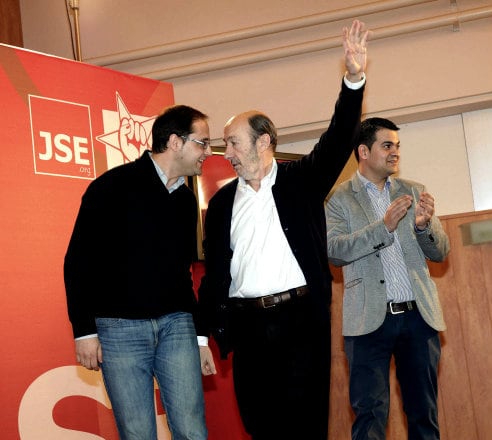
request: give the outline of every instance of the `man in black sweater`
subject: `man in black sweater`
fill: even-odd
[[[208,120],[206,115],[188,106],[178,105],[167,108],[155,121],[152,128],[152,151],[146,150],[138,159],[107,171],[91,183],[84,194],[65,258],[64,273],[69,317],[73,328],[77,361],[88,369],[97,371],[101,367],[105,385],[110,399],[121,440],[156,439],[157,433],[154,400],[154,377],[158,383],[162,402],[173,439],[202,440],[207,439],[198,345],[192,315],[196,305],[190,269],[196,250],[197,200],[193,192],[185,185],[184,176],[200,175],[205,158],[211,155]],[[139,130],[125,130],[136,136]]]
[[[361,22],[355,20],[350,30],[345,28],[343,41],[346,73],[330,125],[310,154],[297,161],[278,163],[273,159],[278,137],[275,127],[267,116],[255,110],[234,116],[224,128],[225,156],[231,163],[239,177],[221,188],[210,201],[206,215],[204,244],[206,271],[199,290],[200,313],[197,328],[201,345],[208,342],[207,337],[213,334],[224,357],[233,350],[233,377],[237,401],[243,423],[254,440],[327,440],[330,366],[330,321],[331,279],[327,259],[324,201],[350,156],[359,128],[365,76],[367,32]],[[215,368],[209,348],[201,346],[202,370],[213,372]]]

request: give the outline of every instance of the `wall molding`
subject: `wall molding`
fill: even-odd
[[[377,2],[354,8],[349,8],[288,21],[275,23],[265,26],[244,29],[229,33],[213,35],[140,50],[116,54],[107,57],[87,59],[83,61],[90,63],[161,81],[170,81],[179,78],[281,59],[334,48],[341,46],[340,37],[338,36],[239,54],[226,56],[193,63],[171,66],[164,65],[170,61],[166,55],[173,54],[176,58],[180,53],[185,61],[190,57],[182,52],[214,46],[219,46],[234,41],[238,41],[258,36],[265,36],[280,32],[313,26],[314,24],[327,23],[341,19],[399,8],[408,5],[427,3],[434,0],[397,0]],[[492,17],[492,6],[462,10],[454,10],[449,13],[377,28],[371,31],[371,40],[375,40],[394,37],[427,30],[450,26],[451,31],[458,31],[461,23]],[[149,62],[152,58],[156,62],[149,68]]]
[[[282,32],[290,31],[350,18],[360,16],[384,12],[408,6],[412,6],[437,1],[435,0],[382,0],[355,7],[345,8],[297,18],[275,22],[265,25],[254,26],[233,31],[221,33],[144,48],[137,50],[121,52],[102,57],[97,57],[84,59],[85,62],[101,66],[113,66],[117,64],[125,63],[198,49],[203,49],[209,47],[256,37],[262,37]]]
[[[492,108],[492,92],[478,95],[467,96],[454,99],[428,102],[417,105],[386,109],[381,112],[373,112],[363,114],[363,118],[374,117],[382,117],[390,119],[399,125],[455,115],[467,112]],[[318,139],[329,124],[329,119],[309,123],[282,127],[278,127],[278,144],[282,145],[314,139]],[[219,145],[223,144],[223,140],[218,138],[211,141],[215,145]]]

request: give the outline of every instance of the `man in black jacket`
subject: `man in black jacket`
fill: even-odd
[[[182,177],[201,174],[203,161],[211,154],[207,115],[188,106],[178,105],[167,109],[155,120],[152,130],[152,151],[145,151],[138,159],[107,171],[91,183],[84,194],[65,258],[64,271],[69,318],[72,324],[78,363],[92,371],[101,368],[121,440],[157,439],[154,399],[154,376],[159,385],[161,398],[173,440],[205,440],[207,436],[204,412],[204,401],[200,370],[200,358],[192,315],[196,306],[190,269],[196,250],[197,200],[192,192]],[[142,141],[142,131],[126,129],[125,133],[134,133],[130,144]]]
[[[201,345],[206,344],[211,333],[218,342],[222,357],[233,351],[233,374],[236,397],[243,423],[254,440],[327,440],[330,363],[330,322],[331,278],[327,258],[324,201],[350,156],[359,128],[365,76],[367,32],[361,22],[355,20],[350,30],[344,29],[343,43],[347,70],[330,125],[310,154],[297,161],[278,163],[274,160],[277,137],[275,126],[267,116],[257,111],[242,113],[230,119],[224,128],[225,156],[231,163],[239,177],[220,189],[209,202],[206,218],[204,244],[206,271],[199,290],[200,311],[197,329]],[[209,347],[201,347],[203,373],[216,371]]]

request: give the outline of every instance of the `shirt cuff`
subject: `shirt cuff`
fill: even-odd
[[[79,337],[75,338],[75,340],[79,340],[91,338],[94,338],[98,336],[97,333],[96,334],[92,334]]]
[[[365,73],[362,73],[362,79],[358,82],[354,83],[349,81],[348,80],[344,74],[343,80],[345,84],[349,89],[356,90],[360,89],[365,83],[366,81],[366,77]]]
[[[416,224],[414,224],[414,230],[416,234],[422,234],[428,231],[430,227],[430,223],[429,221],[426,225],[425,229],[422,230],[418,229]]]
[[[203,336],[197,336],[198,345],[201,346],[208,346],[208,339],[210,338]]]

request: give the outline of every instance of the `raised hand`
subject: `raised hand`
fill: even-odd
[[[426,192],[422,192],[418,201],[415,199],[415,224],[419,230],[423,230],[427,227],[434,213],[434,199],[432,195]]]
[[[369,30],[366,30],[364,23],[354,19],[350,30],[346,27],[343,28],[343,44],[345,60],[345,64],[347,71],[347,79],[352,82],[357,82],[362,79],[362,75],[365,71],[367,62],[367,39],[369,35]]]
[[[145,129],[141,123],[130,118],[123,117],[120,122],[119,141],[121,150],[124,155],[124,162],[131,162],[138,158],[146,149],[150,149],[148,143],[149,137]]]

